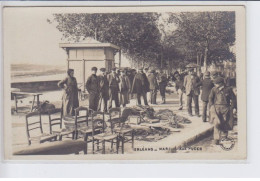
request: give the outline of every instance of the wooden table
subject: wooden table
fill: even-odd
[[[35,145],[27,146],[14,151],[13,154],[14,155],[62,155],[73,154],[77,154],[82,151],[85,153],[83,154],[87,154],[87,146],[85,141],[77,140],[66,140],[62,141],[59,141],[51,142]]]
[[[31,107],[31,112],[32,112],[36,101],[36,105],[39,106],[40,104],[40,95],[42,95],[41,93],[37,93],[23,92],[17,92],[13,91],[13,92],[10,93],[13,94],[15,103],[15,111],[18,112],[17,99],[17,95],[26,95],[33,96],[33,101]]]

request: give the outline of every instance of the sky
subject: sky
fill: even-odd
[[[101,7],[96,8],[90,7],[35,7],[5,7],[4,10],[3,20],[4,26],[4,60],[12,63],[13,64],[25,64],[23,63],[34,64],[59,65],[66,65],[67,56],[65,51],[58,46],[61,41],[62,34],[56,28],[54,24],[49,24],[46,19],[52,19],[52,14],[55,13],[116,13],[139,12],[160,12],[165,14],[165,12],[172,12],[193,11],[203,10],[212,11],[218,8],[230,11],[230,7],[207,7],[207,8],[199,6],[198,7],[186,6],[185,7],[181,6],[172,7],[154,7],[144,8],[138,7],[119,7],[115,8]],[[122,55],[122,67],[130,66],[128,60]],[[171,31],[175,27],[169,27]],[[116,56],[116,63],[118,59],[118,56]],[[162,19],[167,17],[166,15]]]
[[[47,18],[52,19],[52,14],[58,9],[52,8],[30,8],[32,9],[24,8],[10,8],[4,10],[4,54],[5,60],[9,61],[13,64],[33,64],[62,65],[66,65],[66,61],[67,57],[66,52],[61,48],[59,48],[59,43],[62,43],[61,39],[62,35],[56,28],[54,24],[50,24],[47,22]],[[126,58],[122,56],[122,66],[131,66]],[[118,60],[118,55],[116,55],[116,63]]]

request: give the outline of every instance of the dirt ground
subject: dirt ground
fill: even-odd
[[[192,133],[194,129],[198,131],[202,131],[210,127],[210,123],[203,123],[200,116],[200,118],[193,116],[194,117],[189,117],[185,106],[183,110],[178,110],[179,105],[178,104],[178,95],[174,93],[166,95],[166,104],[161,104],[161,98],[158,92],[158,97],[157,102],[159,104],[152,107],[156,110],[163,109],[170,109],[175,113],[182,116],[186,117],[192,121],[192,124],[187,125],[178,132],[171,133],[171,135],[156,142],[148,142],[136,140],[135,143],[135,147],[161,147],[166,146],[170,144],[174,145],[175,144],[182,139],[182,133],[187,135],[192,134],[196,134],[197,133]],[[14,149],[28,145],[25,124],[25,116],[29,111],[29,105],[31,100],[32,102],[32,97],[28,97],[21,100],[23,101],[18,103],[18,106],[20,106],[18,113],[12,113],[12,145]],[[40,99],[42,101],[47,100],[58,108],[62,106],[61,105],[62,91],[54,91],[50,92],[44,92]],[[224,151],[220,147],[213,144],[213,137],[208,137],[202,140],[201,140],[192,146],[199,146],[204,148],[203,151],[207,152]],[[45,133],[49,133],[49,121],[47,115],[42,115],[43,131]],[[125,144],[125,153],[133,153],[133,150],[131,148],[131,144]],[[80,101],[80,105],[84,106],[88,106],[88,100]],[[133,98],[128,106],[132,106],[136,105],[136,100]],[[236,136],[238,134],[235,128],[232,134]],[[178,138],[180,140],[174,140]],[[14,109],[14,106],[11,107]],[[190,151],[183,151],[188,152]],[[180,151],[178,152],[184,152]]]

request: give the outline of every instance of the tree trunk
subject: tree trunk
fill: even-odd
[[[161,70],[163,67],[163,46],[161,49]]]
[[[204,59],[204,65],[206,72],[207,70],[207,57],[208,47],[205,48]]]
[[[95,28],[95,40],[99,41],[98,40],[97,29],[97,28]]]

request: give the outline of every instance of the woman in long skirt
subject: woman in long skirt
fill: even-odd
[[[75,77],[74,76],[74,70],[72,69],[68,69],[67,74],[69,75],[63,80],[62,80],[58,83],[58,87],[62,88],[64,91],[62,99],[62,108],[63,116],[74,116],[75,114],[74,109],[78,107],[79,107],[78,92],[79,90],[77,86],[77,82]]]

